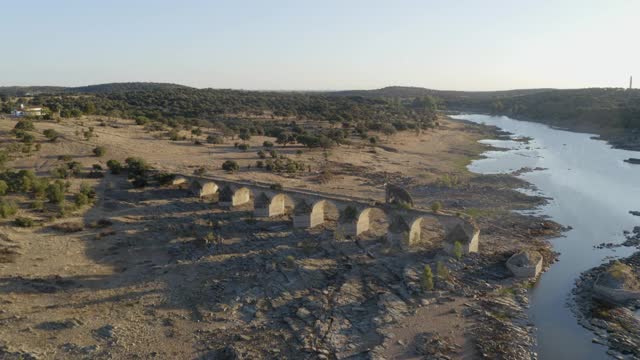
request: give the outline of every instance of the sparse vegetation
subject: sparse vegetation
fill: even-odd
[[[430,266],[431,265],[425,265],[422,276],[422,289],[426,291],[430,291],[434,289],[434,283],[432,270]]]
[[[5,199],[0,199],[0,217],[3,218],[7,218],[16,214],[18,207],[15,202]]]

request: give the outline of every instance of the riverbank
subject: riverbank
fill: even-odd
[[[610,271],[618,262],[630,267],[632,274],[637,280],[640,276],[640,251],[630,256],[621,260],[612,261],[584,272],[576,282],[573,292],[573,307],[580,324],[594,334],[593,342],[604,345],[609,348],[608,354],[615,358],[622,359],[630,356],[634,359],[640,358],[640,318],[636,314],[640,308],[640,300],[621,303],[603,300],[594,287],[601,276]]]
[[[542,119],[523,116],[517,116],[517,120],[525,121],[544,124],[556,129],[574,132],[583,133],[594,134],[594,138],[600,140],[604,140],[614,148],[635,151],[640,151],[640,129],[605,128],[587,123],[575,122],[568,122],[546,121]],[[493,114],[481,111],[463,110],[453,110],[449,112],[453,115],[469,113],[500,116],[511,116],[508,114]]]

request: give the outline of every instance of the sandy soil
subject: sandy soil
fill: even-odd
[[[184,190],[152,186],[141,190],[132,188],[125,176],[73,180],[73,190],[86,181],[97,187],[98,202],[63,219],[52,220],[24,209],[21,213],[41,217],[45,225],[31,229],[17,229],[7,220],[0,222],[3,243],[12,245],[18,252],[16,259],[0,263],[0,353],[8,359],[31,356],[44,359],[118,359],[131,358],[220,359],[242,354],[247,358],[365,358],[373,354],[390,358],[416,359],[414,340],[426,330],[451,337],[454,358],[477,357],[466,327],[474,321],[460,315],[460,310],[477,295],[511,283],[502,263],[514,250],[526,245],[547,251],[543,238],[553,232],[538,219],[508,213],[509,209],[534,207],[544,200],[524,196],[511,189],[525,185],[510,177],[486,177],[469,174],[464,166],[484,148],[476,141],[491,134],[489,129],[444,119],[442,128],[419,135],[404,133],[393,136],[374,149],[360,142],[330,150],[329,158],[334,177],[326,184],[317,180],[324,158],[323,152],[290,146],[277,150],[311,165],[313,171],[293,177],[245,168],[259,159],[255,153],[266,138],[252,137],[252,151],[242,152],[230,145],[195,145],[189,141],[174,142],[158,138],[127,120],[110,120],[102,127],[95,118],[62,122],[36,122],[37,131],[52,128],[64,135],[57,143],[46,142],[40,134],[41,150],[12,162],[12,168],[35,169],[43,176],[59,163],[59,155],[70,155],[88,169],[92,164],[139,155],[160,170],[188,174],[200,167],[215,176],[280,183],[284,186],[383,200],[385,177],[410,189],[419,204],[427,205],[438,199],[450,210],[474,213],[482,228],[481,254],[451,265],[482,277],[490,285],[478,293],[467,273],[453,274],[450,287],[439,289],[452,299],[444,302],[440,293],[431,294],[435,302],[421,306],[403,286],[403,272],[408,263],[421,267],[441,259],[438,240],[406,254],[385,247],[380,239],[386,223],[380,218],[374,230],[358,241],[332,241],[331,231],[323,227],[309,231],[291,231],[287,217],[255,221],[247,208],[226,211],[205,200],[195,199]],[[84,224],[81,231],[67,234],[51,227],[64,221]],[[219,169],[223,160],[238,159],[243,170],[229,175]],[[0,119],[0,136],[7,141],[14,121]],[[86,141],[75,132],[93,125],[98,136]],[[200,240],[213,231],[221,237],[215,244],[202,245]],[[105,145],[108,154],[101,159],[91,155],[92,148]],[[439,182],[444,175],[456,175],[454,184]],[[102,225],[94,225],[100,219],[109,220]]]

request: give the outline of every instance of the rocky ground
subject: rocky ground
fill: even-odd
[[[169,359],[379,359],[536,358],[531,349],[533,328],[526,318],[528,281],[515,281],[504,265],[509,256],[524,247],[542,252],[547,267],[556,259],[545,239],[561,232],[557,224],[539,218],[511,213],[511,209],[528,209],[544,203],[545,199],[526,196],[512,189],[527,185],[509,175],[474,176],[459,168],[483,148],[443,149],[448,143],[436,143],[435,148],[407,156],[412,172],[403,173],[404,162],[383,170],[356,167],[340,154],[335,154],[335,178],[326,186],[307,180],[284,178],[284,186],[308,182],[308,189],[352,193],[378,197],[385,175],[408,188],[420,205],[441,201],[447,209],[474,215],[481,229],[480,252],[457,260],[441,252],[441,238],[433,238],[406,252],[385,243],[386,219],[375,215],[372,230],[357,240],[335,239],[333,221],[309,231],[291,229],[289,215],[271,219],[255,219],[249,206],[226,211],[210,200],[194,198],[184,189],[154,185],[135,190],[123,175],[110,175],[95,181],[98,202],[93,207],[60,219],[43,220],[42,226],[26,229],[13,227],[9,221],[0,223],[0,359]],[[14,167],[46,169],[62,151],[72,151],[87,167],[96,159],[77,155],[90,152],[94,145],[62,141],[57,144],[44,144],[40,154],[14,163]],[[167,148],[157,147],[157,140],[134,139],[141,144],[147,141],[169,157],[164,170],[190,169],[189,152],[201,148],[167,142]],[[492,134],[487,128],[449,123],[444,131],[452,141],[467,142]],[[405,148],[399,139],[392,140],[395,151],[379,150],[377,157],[389,156],[390,164],[426,144],[413,137],[414,147]],[[109,151],[128,146],[122,128],[103,128],[96,141],[118,140]],[[434,288],[427,291],[422,283],[425,266],[432,268]],[[345,147],[345,152],[356,152],[369,162],[357,147]],[[460,176],[440,178],[456,168]],[[270,180],[273,174],[262,174],[260,180]],[[429,171],[428,179],[414,172]],[[430,152],[427,165],[419,162]],[[142,146],[145,155],[154,149]],[[183,153],[167,153],[169,147]]]
[[[640,309],[640,301],[633,301],[626,304],[613,304],[609,302],[604,302],[594,299],[593,286],[599,275],[608,270],[613,261],[585,272],[576,281],[576,286],[573,291],[575,312],[581,325],[594,333],[593,342],[605,345],[610,348],[607,353],[617,359],[640,359],[640,317],[637,313]],[[620,261],[630,266],[635,270],[636,276],[640,275],[640,252]]]

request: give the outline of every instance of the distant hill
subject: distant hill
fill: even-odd
[[[92,85],[80,87],[65,88],[64,91],[67,93],[103,94],[114,93],[137,92],[138,91],[152,91],[163,90],[170,91],[178,89],[196,89],[194,88],[178,84],[166,83],[140,82],[130,82],[126,83],[111,83]]]
[[[390,86],[385,88],[370,90],[353,90],[329,92],[326,94],[334,96],[351,96],[374,97],[401,98],[411,98],[429,96],[433,96],[443,99],[462,99],[466,98],[485,99],[508,96],[519,96],[533,94],[553,90],[551,89],[522,89],[499,91],[459,91],[437,90],[419,87]]]
[[[66,88],[55,86],[7,86],[5,87],[0,87],[0,95],[15,96],[25,96],[36,95],[46,93],[48,94],[53,93],[57,93],[62,91]]]
[[[121,93],[143,91],[161,91],[165,90],[169,91],[177,89],[196,89],[194,88],[178,84],[166,83],[140,82],[129,82],[127,83],[112,83],[100,84],[78,87],[42,86],[16,86],[0,87],[0,94],[11,96],[31,96],[45,94],[100,94]]]

